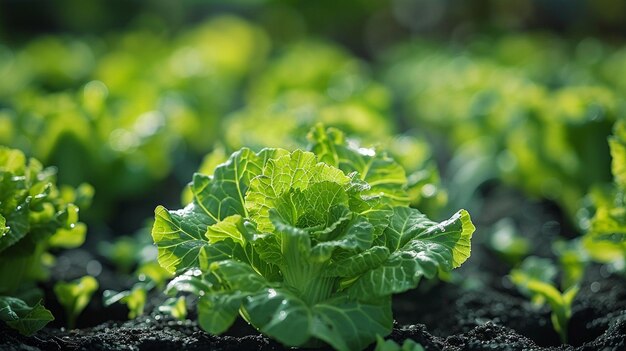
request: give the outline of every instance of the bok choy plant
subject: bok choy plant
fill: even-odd
[[[340,351],[362,349],[376,340],[376,335],[388,335],[392,328],[391,295],[415,288],[422,277],[433,278],[440,270],[447,271],[459,266],[470,256],[470,239],[475,229],[467,212],[462,209],[443,222],[432,221],[418,210],[408,207],[407,180],[404,169],[383,151],[359,146],[346,140],[340,131],[317,126],[310,134],[310,151],[296,150],[292,152],[277,148],[254,151],[244,148],[232,154],[227,161],[216,167],[212,175],[196,173],[190,185],[194,200],[182,210],[169,210],[161,206],[156,208],[152,235],[159,251],[158,260],[162,267],[177,275],[166,288],[170,294],[191,293],[198,297],[198,318],[200,326],[210,333],[219,334],[227,330],[239,315],[261,332],[288,346],[320,346],[325,343]]]

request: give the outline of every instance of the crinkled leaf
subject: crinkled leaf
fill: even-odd
[[[340,216],[333,216],[333,208],[341,205],[348,206],[348,197],[342,185],[327,181],[317,183],[312,184],[307,188],[303,190],[296,189],[285,193],[278,199],[275,204],[277,212],[285,222],[289,223],[299,228],[325,228],[331,225]]]
[[[469,241],[475,229],[466,211],[462,210],[457,213],[448,220],[438,223],[430,221],[417,210],[404,207],[395,207],[391,223],[383,235],[391,253],[385,262],[380,266],[366,273],[357,280],[348,290],[350,296],[365,298],[373,298],[401,292],[416,287],[421,277],[431,278],[435,276],[440,269],[449,270],[458,266],[469,256]]]
[[[277,203],[283,194],[291,190],[305,190],[312,184],[326,181],[344,185],[350,180],[338,169],[329,166],[323,163],[318,163],[313,153],[297,150],[290,154],[268,160],[263,170],[263,174],[252,179],[246,201],[246,206],[251,219],[255,221],[259,232],[271,232],[273,227],[269,217],[269,210],[277,207]]]
[[[204,237],[208,225],[205,216],[197,210],[196,206],[192,203],[183,209],[176,211],[169,211],[162,206],[158,206],[155,210],[155,220],[152,231],[152,237],[158,249],[158,260],[162,267],[168,271],[174,273],[179,270],[187,269],[193,267],[199,267],[206,262],[208,242]]]
[[[257,154],[246,147],[234,153],[225,163],[218,166],[212,176],[195,173],[191,188],[194,201],[214,223],[236,214],[248,216],[243,202],[245,194],[252,178],[260,174],[267,159],[287,153],[279,149],[267,149]]]
[[[339,130],[331,128],[325,130],[323,126],[319,125],[308,135],[311,142],[311,150],[318,155],[319,160],[338,168],[347,173],[357,172],[360,178],[369,184],[370,188],[363,193],[367,196],[373,196],[380,195],[395,205],[407,205],[410,200],[406,191],[407,178],[403,167],[385,154],[372,148],[363,148],[346,140],[344,134]]]
[[[210,243],[213,244],[227,238],[231,239],[242,246],[242,247],[246,245],[247,240],[245,236],[247,232],[243,227],[242,218],[240,215],[232,215],[213,225],[209,226],[205,235]]]
[[[356,255],[349,256],[349,257],[332,263],[324,272],[324,276],[333,277],[355,277],[379,266],[386,261],[389,255],[389,248],[382,246],[375,246],[367,250]]]
[[[328,260],[336,249],[341,249],[351,251],[361,252],[371,247],[373,239],[374,228],[363,216],[358,216],[350,223],[345,231],[341,235],[330,240],[317,243],[313,248],[311,254],[315,261],[322,262]]]

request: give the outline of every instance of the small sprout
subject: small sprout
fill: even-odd
[[[67,319],[68,328],[73,329],[75,326],[76,319],[88,304],[94,292],[98,289],[99,285],[96,279],[91,276],[85,276],[71,282],[60,282],[54,285],[54,290],[55,294],[60,304],[65,308]]]
[[[420,344],[411,339],[406,339],[401,346],[393,340],[386,340],[378,334],[377,337],[376,346],[374,351],[425,351],[424,347]]]
[[[510,276],[513,283],[517,286],[521,293],[531,298],[533,303],[540,306],[547,303],[551,309],[551,319],[554,329],[559,335],[563,343],[567,343],[568,324],[571,317],[571,312],[572,303],[579,290],[579,286],[575,284],[567,288],[562,292],[556,287],[553,281],[556,274],[556,269],[550,260],[536,257],[530,257],[522,262],[520,267],[511,271]]]
[[[148,292],[157,287],[163,289],[165,282],[173,275],[163,268],[156,262],[146,262],[139,267],[135,272],[138,282],[134,284],[131,290],[127,290],[119,292],[111,290],[104,291],[103,296],[104,305],[109,306],[118,302],[127,305],[129,312],[129,318],[133,319],[143,314]]]
[[[136,283],[131,290],[127,290],[120,292],[109,290],[104,291],[103,296],[104,305],[108,307],[114,303],[118,302],[124,304],[128,307],[129,311],[128,318],[133,319],[143,314],[145,305],[147,300],[147,292],[154,287],[154,283],[150,282],[148,283]]]
[[[160,312],[169,314],[173,317],[179,320],[184,320],[187,315],[187,310],[184,296],[179,296],[181,297],[175,298],[175,297],[167,299],[158,309]]]

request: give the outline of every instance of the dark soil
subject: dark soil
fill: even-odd
[[[387,337],[401,343],[407,339],[412,339],[424,346],[426,350],[582,350],[626,350],[626,277],[612,274],[602,265],[590,265],[586,270],[581,289],[574,302],[569,329],[569,345],[562,345],[550,322],[550,311],[547,307],[536,309],[505,278],[511,267],[488,249],[484,238],[490,225],[499,218],[509,217],[519,224],[521,232],[531,239],[534,254],[554,258],[549,245],[556,236],[571,236],[573,230],[565,225],[554,226],[554,223],[564,223],[563,217],[552,204],[529,201],[515,193],[501,187],[485,196],[490,199],[475,218],[478,230],[475,235],[471,258],[448,283],[423,281],[417,289],[394,297],[394,314],[396,321],[393,332]],[[68,331],[62,328],[63,322],[62,312],[50,293],[52,283],[41,287],[48,293],[46,304],[59,319],[32,337],[27,338],[0,323],[0,350],[248,350],[286,350],[283,346],[261,335],[242,321],[238,321],[224,336],[212,336],[199,329],[191,310],[189,320],[181,322],[154,313],[127,322],[125,306],[117,305],[104,309],[96,297],[78,321],[82,329]],[[85,251],[76,251],[62,255],[64,266],[53,273],[53,280],[72,279],[85,274],[85,262],[95,258]],[[129,287],[132,282],[129,278],[119,278],[106,263],[99,278],[101,287],[119,290]],[[154,306],[163,297],[155,293],[156,303],[148,304]]]

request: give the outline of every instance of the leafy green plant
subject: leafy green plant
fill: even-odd
[[[513,58],[506,60],[494,60],[494,46],[481,43],[472,43],[466,48],[447,48],[423,42],[413,42],[391,51],[385,66],[389,67],[384,79],[397,95],[406,115],[413,118],[408,122],[417,127],[427,125],[447,141],[454,153],[465,153],[469,147],[480,151],[467,160],[485,159],[492,175],[525,191],[528,195],[550,199],[558,203],[574,221],[582,199],[592,185],[610,180],[608,151],[605,139],[610,134],[611,126],[624,109],[624,103],[619,94],[601,79],[595,80],[589,79],[594,73],[581,68],[571,75],[572,81],[560,81],[565,75],[543,74],[550,71],[549,65],[535,71],[532,65],[552,60]],[[476,168],[477,174],[466,174],[461,178],[471,182],[482,177],[483,168]],[[454,188],[449,187],[453,204],[457,195]],[[560,57],[572,57],[571,53],[560,51]],[[519,51],[530,53],[525,43]],[[459,188],[462,194],[472,194],[465,188]],[[482,48],[482,54],[472,52],[477,48]],[[542,81],[550,76],[556,80]],[[524,64],[516,65],[517,60],[521,60]]]
[[[198,295],[198,318],[200,326],[208,332],[218,334],[227,330],[239,314],[255,328],[288,346],[312,346],[326,343],[339,350],[361,349],[375,340],[375,334],[387,335],[392,329],[391,295],[416,287],[422,277],[432,278],[441,270],[450,270],[459,266],[470,256],[470,239],[474,230],[468,212],[462,209],[448,220],[438,223],[429,219],[418,210],[408,207],[407,180],[404,169],[383,151],[359,146],[337,138],[337,134],[318,129],[312,134],[310,152],[300,150],[264,149],[257,153],[245,148],[233,153],[226,162],[216,167],[212,176],[196,173],[190,186],[194,200],[183,209],[171,211],[159,205],[156,210],[152,235],[159,250],[159,264],[176,275],[167,288],[169,293],[184,292]]]
[[[68,328],[73,329],[76,325],[76,319],[89,303],[94,292],[96,292],[99,286],[98,282],[93,276],[85,276],[70,282],[57,282],[54,287],[54,292],[59,302],[65,309]]]
[[[2,320],[22,333],[31,334],[53,319],[41,303],[41,296],[34,285],[37,280],[47,279],[46,261],[50,261],[51,256],[48,251],[51,247],[69,248],[79,246],[85,240],[86,226],[78,221],[79,203],[82,207],[88,205],[93,191],[89,186],[85,185],[75,189],[65,187],[57,189],[54,168],[44,168],[41,163],[34,159],[27,159],[21,151],[0,146],[0,282],[0,303],[2,307]]]
[[[533,303],[538,306],[546,304],[551,308],[551,319],[554,329],[559,335],[563,343],[567,343],[568,324],[572,313],[571,308],[573,301],[579,290],[578,284],[574,284],[570,286],[564,286],[562,292],[553,281],[557,273],[557,270],[550,260],[532,256],[525,259],[519,267],[511,271],[510,276],[512,281],[524,295],[530,297]]]

